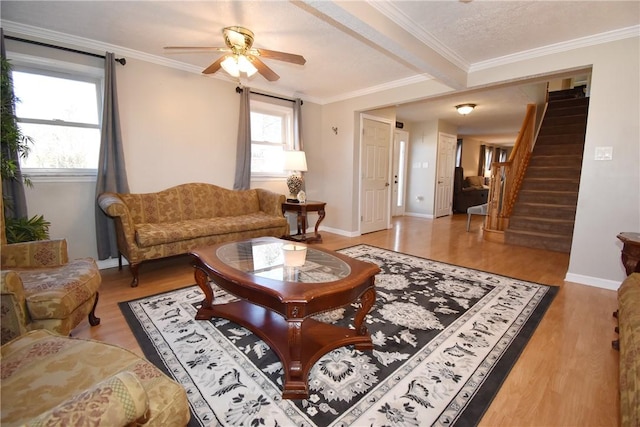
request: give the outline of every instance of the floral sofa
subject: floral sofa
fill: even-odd
[[[285,200],[285,196],[263,189],[255,189],[236,191],[205,183],[186,183],[156,193],[130,194],[102,193],[98,198],[99,205],[106,214],[114,218],[119,252],[128,260],[133,277],[132,287],[138,285],[138,269],[141,262],[175,255],[184,254],[197,247],[215,244],[219,242],[266,236],[280,237],[288,233],[288,223],[282,212],[282,204]]]
[[[619,369],[620,381],[620,401],[621,427],[640,426],[640,273],[631,273],[623,282],[618,290],[618,299],[619,307],[617,312],[619,337],[618,346],[620,353],[620,365]]]
[[[2,391],[0,423],[3,427],[18,426],[87,426],[94,425],[123,426],[184,426],[189,422],[190,414],[185,389],[144,359],[123,348],[91,340],[83,340],[60,336],[46,330],[37,330],[26,333],[1,347],[1,369]]]

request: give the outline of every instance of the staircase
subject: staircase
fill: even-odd
[[[577,98],[575,90],[571,90],[561,94],[555,93],[550,97],[546,112],[511,216],[505,234],[505,243],[569,253],[571,247],[584,145],[589,99],[583,96]]]

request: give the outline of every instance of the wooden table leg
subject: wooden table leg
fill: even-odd
[[[354,320],[354,326],[357,334],[361,336],[368,336],[368,332],[367,328],[364,324],[364,319],[372,307],[375,301],[375,288],[372,286],[363,293],[360,299],[361,304],[359,309],[356,313]],[[361,350],[368,350],[373,349],[373,342],[355,344],[356,349]]]
[[[195,270],[194,274],[196,282],[205,295],[200,308],[199,308],[195,317],[196,320],[209,320],[214,317],[213,310],[213,304],[214,294],[210,283],[208,274],[199,266],[195,266]]]
[[[285,380],[283,386],[283,399],[299,399],[308,397],[308,393],[307,378],[308,372],[303,372],[302,351],[302,319],[287,319],[288,329],[288,338],[289,360],[283,363],[285,370]]]

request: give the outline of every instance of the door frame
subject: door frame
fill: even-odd
[[[364,120],[367,119],[374,121],[385,123],[389,125],[389,140],[388,167],[387,182],[391,183],[392,167],[393,141],[395,126],[395,122],[394,120],[365,113],[360,113],[359,122],[358,167],[358,235],[362,235],[361,227],[363,211],[362,213],[363,191],[362,178],[363,160],[362,153],[364,140],[363,136],[364,128]],[[391,198],[392,192],[389,184],[387,192],[387,199],[386,203],[387,211],[387,221],[386,228],[388,229],[392,228],[391,215]]]

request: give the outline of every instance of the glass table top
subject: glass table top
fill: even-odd
[[[350,274],[351,270],[350,266],[340,258],[328,253],[291,242],[279,241],[258,241],[233,242],[222,246],[217,249],[216,256],[225,264],[243,272],[270,279],[282,281],[310,283],[319,283],[336,281],[346,277]]]

